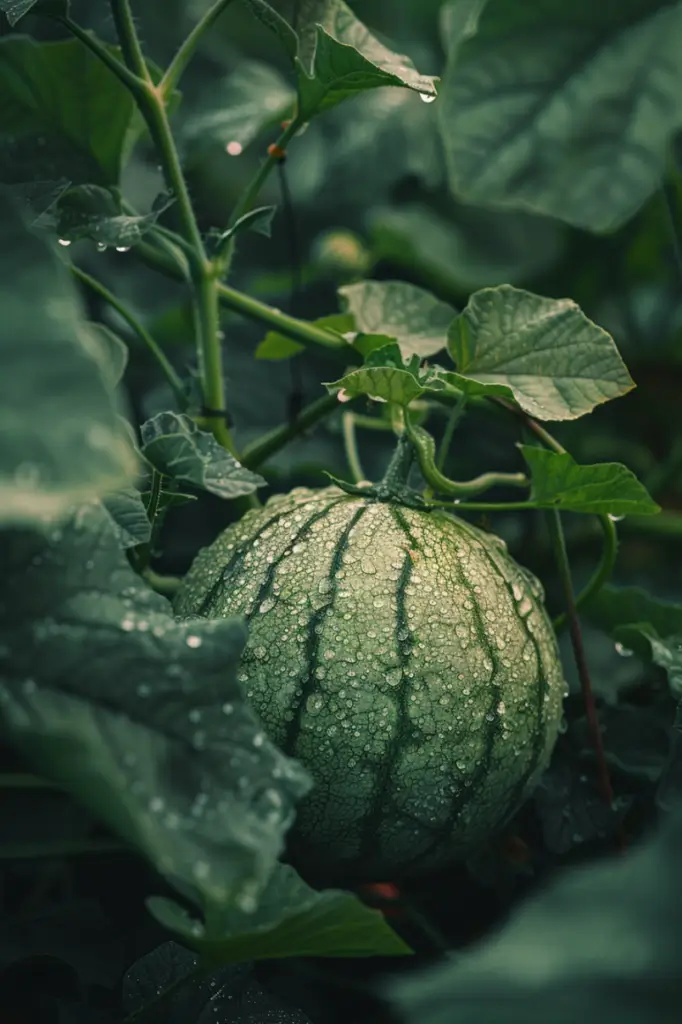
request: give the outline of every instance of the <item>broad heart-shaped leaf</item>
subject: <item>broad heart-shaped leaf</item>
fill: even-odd
[[[30,11],[43,12],[53,14],[66,15],[68,8],[68,0],[0,0],[0,12],[5,14],[10,25],[13,26]]]
[[[591,622],[606,632],[612,633],[619,627],[635,623],[647,623],[659,636],[667,636],[678,633],[682,634],[682,604],[663,601],[653,597],[639,587],[618,587],[611,585],[606,585],[584,605],[584,612]]]
[[[112,367],[101,340],[83,317],[69,274],[54,250],[26,228],[15,203],[0,190],[0,436],[0,521],[34,521],[63,513],[73,504],[130,484],[137,470],[136,458],[107,381],[112,379]]]
[[[289,358],[303,350],[305,346],[275,331],[267,332],[263,340],[258,346],[255,353],[256,359],[271,360],[279,360]],[[354,329],[354,320],[349,314],[345,313],[327,315],[312,322],[315,326],[322,327],[333,331],[341,337]]]
[[[189,417],[171,412],[161,412],[141,426],[142,454],[159,473],[179,481],[192,484],[219,497],[230,499],[251,493],[266,482],[262,477],[245,468],[228,452],[218,444],[213,435],[200,430]]]
[[[294,814],[293,804],[309,787],[306,774],[268,741],[239,689],[235,676],[246,633],[243,622],[233,619],[176,622],[165,599],[149,590],[131,570],[108,515],[95,503],[80,507],[69,522],[43,535],[26,530],[5,530],[0,536],[5,601],[0,619],[0,714],[7,734],[42,775],[59,783],[140,851],[181,891],[196,891],[204,906],[222,905],[233,900],[253,900],[274,866]]]
[[[135,245],[154,224],[162,212],[172,205],[175,200],[171,195],[165,192],[156,197],[150,213],[142,215],[130,215],[122,212],[121,197],[117,190],[94,185],[81,185],[70,188],[62,193],[52,207],[37,222],[38,227],[52,227],[62,240],[70,242],[84,238],[92,239],[102,247],[113,247],[123,250]]]
[[[476,291],[463,312],[452,324],[449,333],[448,348],[460,374],[484,383],[503,384],[510,388],[517,402],[525,411],[541,420],[565,420],[577,418],[591,411],[596,405],[627,393],[634,385],[610,335],[587,318],[572,299],[554,300],[506,285]]]
[[[205,97],[197,113],[188,115],[181,131],[181,138],[185,146],[202,150],[209,144],[228,148],[229,155],[237,155],[266,129],[279,123],[291,113],[296,97],[295,91],[273,67],[258,61],[243,61],[227,79],[220,83],[211,82],[210,94]]]
[[[383,334],[396,339],[403,357],[408,358],[415,354],[423,358],[433,355],[445,348],[448,327],[457,314],[455,309],[419,287],[400,281],[369,281],[343,286],[338,291],[343,308],[353,315],[357,330],[371,334]]]
[[[682,66],[678,58],[682,42],[682,5],[674,0],[620,0],[613,2],[547,0],[518,4],[503,0],[487,0],[472,37],[455,44],[442,86],[439,115],[451,186],[455,194],[483,205],[515,205],[546,213],[588,230],[614,230],[630,218],[660,184],[669,140],[682,125]]]
[[[407,57],[392,53],[375,40],[361,23],[357,21],[358,31],[341,32],[343,39],[330,35],[320,26],[316,27],[317,40],[310,73],[301,59],[297,59],[299,110],[300,118],[307,120],[342,101],[368,89],[386,86],[400,86],[412,89],[427,97],[427,101],[436,97],[434,78],[420,75]],[[357,38],[362,44],[362,51],[356,49],[350,40]],[[338,6],[350,10],[338,0]],[[349,20],[344,16],[342,24]]]
[[[247,909],[228,908],[219,916],[214,916],[209,927],[194,919],[173,901],[160,897],[153,897],[147,902],[152,912],[162,924],[177,932],[187,944],[201,953],[208,963],[230,963],[296,956],[354,957],[385,955],[405,955],[413,952],[389,926],[382,914],[367,907],[352,893],[331,889],[318,891],[308,886],[291,866],[278,862],[256,904]]]
[[[682,944],[682,890],[679,884],[679,867],[682,856],[682,816],[678,806],[653,837],[635,846],[629,853],[599,865],[574,869],[522,904],[499,932],[452,962],[429,968],[409,978],[384,982],[383,989],[395,1005],[399,1020],[411,1024],[575,1024],[668,1024],[678,1019],[680,998],[679,951]]]
[[[618,463],[603,463],[591,465],[578,465],[569,453],[558,453],[529,445],[518,445],[530,469],[532,482],[531,499],[543,507],[551,507],[576,512],[603,514],[622,516],[629,514],[649,515],[660,513],[660,508],[649,495],[645,488],[628,468]]]
[[[102,498],[102,506],[110,518],[121,547],[126,549],[149,542],[151,535],[151,523],[148,517],[140,492],[134,488],[126,488],[119,491],[112,492]]]
[[[74,184],[116,184],[134,139],[133,126],[135,107],[131,94],[112,72],[78,40],[52,43],[37,42],[25,36],[10,35],[0,39],[0,93],[3,97],[0,113],[0,180],[8,184],[65,178]],[[112,55],[118,57],[118,50],[111,48]]]
[[[122,1002],[125,1013],[129,1016],[139,1013],[159,999],[160,993],[170,992],[172,986],[175,991],[164,999],[163,1024],[265,1024],[311,1024],[310,1017],[286,1004],[258,980],[251,964],[229,965],[216,970],[209,976],[191,978],[199,966],[199,959],[195,954],[170,940],[139,959],[128,971],[123,980]]]

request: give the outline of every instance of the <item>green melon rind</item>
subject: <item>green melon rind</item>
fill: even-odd
[[[564,685],[555,639],[538,584],[509,557],[501,541],[444,512],[429,513],[349,496],[334,487],[319,491],[298,490],[248,514],[199,554],[179,593],[175,611],[182,617],[244,615],[249,623],[249,637],[238,678],[274,742],[306,765],[317,784],[300,806],[293,837],[300,858],[336,877],[388,877],[429,869],[477,846],[515,809],[546,766],[558,732]]]

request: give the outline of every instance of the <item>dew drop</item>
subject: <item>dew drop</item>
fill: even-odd
[[[419,93],[419,96],[422,102],[429,104],[435,101],[436,97],[436,94]]]
[[[72,244],[71,240],[65,239],[61,239],[61,237],[58,241],[59,245],[66,247],[67,247]]]
[[[630,657],[634,655],[634,651],[625,646],[620,642],[618,641],[614,644],[616,653],[622,657]]]

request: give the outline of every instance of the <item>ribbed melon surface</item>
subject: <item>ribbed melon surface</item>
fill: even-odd
[[[475,847],[513,812],[547,764],[558,731],[564,684],[553,631],[545,612],[540,585],[510,558],[502,541],[448,514],[365,500],[331,488],[315,491],[299,489],[248,514],[199,554],[179,593],[175,608],[180,617],[245,615],[250,637],[241,662],[239,680],[273,740],[287,753],[303,761],[316,783],[300,807],[291,842],[296,864],[327,879],[367,880],[421,873]]]

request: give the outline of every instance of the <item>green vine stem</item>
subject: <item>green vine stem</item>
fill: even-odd
[[[113,55],[107,47],[68,16],[47,13],[46,16],[59,23],[84,44],[100,61],[106,65],[109,69],[133,95],[137,99],[141,96],[144,88],[144,81]]]
[[[126,65],[139,78],[144,81],[144,87],[138,99],[138,106],[157,148],[166,184],[175,196],[182,235],[188,246],[185,253],[189,259],[198,353],[204,400],[209,409],[223,414],[211,418],[212,430],[217,441],[231,453],[237,454],[228,426],[219,327],[217,284],[213,265],[207,256],[192,204],[168,118],[163,88],[153,85],[140,45],[128,0],[110,0],[112,13]]]
[[[295,116],[286,126],[275,143],[269,150],[267,156],[258,169],[256,173],[232,211],[228,223],[228,227],[233,227],[242,216],[250,211],[257,201],[260,192],[269,175],[282,157],[278,155],[284,152],[289,141],[303,125]]]
[[[451,480],[440,472],[435,463],[435,441],[428,431],[412,423],[409,416],[405,416],[405,430],[414,448],[421,471],[426,481],[436,492],[463,497],[477,494],[498,485],[503,486],[526,487],[530,484],[525,474],[513,474],[494,472],[487,472],[469,481],[458,482]]]
[[[316,400],[303,408],[293,421],[276,428],[250,444],[243,451],[240,458],[241,464],[250,469],[255,469],[259,467],[288,443],[295,438],[301,435],[317,423],[336,412],[339,408],[339,403],[336,395],[327,395]]]
[[[467,401],[467,397],[463,392],[450,412],[435,462],[437,469],[441,472],[443,471],[449,450],[457,427],[463,416],[466,409]]]
[[[610,578],[615,564],[618,548],[617,532],[613,520],[608,516],[598,516],[599,522],[604,534],[604,540],[601,559],[591,578],[575,600],[575,606],[577,611],[594,596]],[[562,631],[568,623],[567,613],[563,612],[553,620],[554,629],[558,633]]]
[[[342,414],[342,423],[345,451],[346,457],[353,481],[357,484],[367,479],[361,464],[357,441],[354,412],[347,410]]]
[[[590,735],[596,757],[599,787],[605,803],[610,807],[613,803],[614,795],[605,758],[603,745],[582,637],[572,583],[570,567],[560,515],[557,510],[552,510],[547,513],[549,529],[565,600],[572,645],[583,696]]]
[[[100,282],[75,265],[71,263],[71,271],[76,278],[100,297],[118,313],[147,348],[159,366],[174,395],[179,408],[184,410],[187,404],[183,382],[163,352],[160,346],[146,329],[128,308],[111,292]]]
[[[167,100],[169,96],[176,87],[185,69],[203,37],[233,0],[216,0],[212,6],[206,11],[181,45],[168,66],[158,86],[163,99]]]

